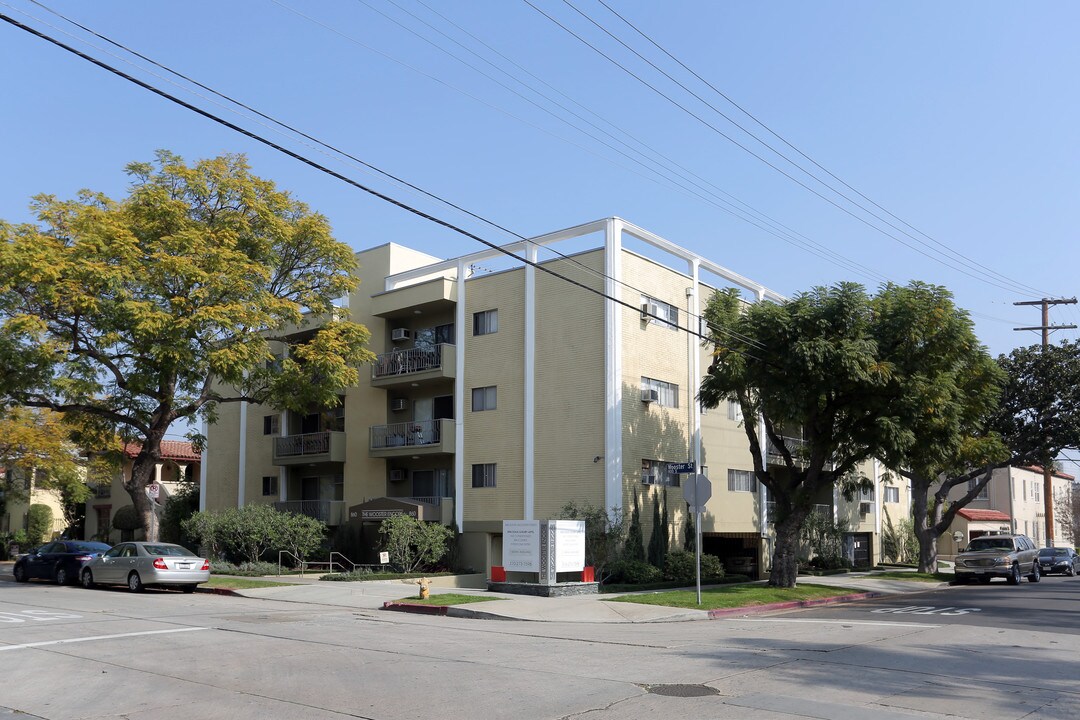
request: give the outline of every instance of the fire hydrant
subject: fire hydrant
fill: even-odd
[[[419,585],[419,599],[429,599],[430,593],[429,587],[430,585],[430,581],[427,577],[422,577],[415,582]]]

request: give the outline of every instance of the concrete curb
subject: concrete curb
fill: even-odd
[[[391,601],[385,601],[381,609],[419,614],[443,616],[448,616],[449,606],[439,605],[430,605],[415,603],[410,603]]]
[[[197,588],[195,591],[199,593],[214,594],[235,597],[244,597],[241,593],[233,589],[219,588]]]
[[[811,607],[884,597],[887,593],[875,592],[864,592],[826,598],[797,601],[793,601],[725,609],[716,609],[707,611],[709,619],[720,619],[734,615],[753,614],[772,611]]]

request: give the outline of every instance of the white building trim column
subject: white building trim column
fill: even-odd
[[[287,485],[288,481],[288,467],[284,465],[280,465],[278,470],[279,478],[279,501],[283,502],[287,501],[288,497]],[[283,438],[289,436],[289,431],[288,424],[289,414],[287,410],[282,410],[279,417],[279,432],[278,437]],[[289,348],[288,344],[283,344],[282,353],[282,359],[283,361],[289,357]],[[348,300],[348,294],[344,297]],[[275,437],[274,442],[278,440]]]
[[[872,462],[873,475],[874,479],[875,505],[875,533],[878,539],[879,547],[880,552],[880,541],[882,529],[882,519],[884,503],[884,490],[881,478],[880,467],[878,459],[874,458]]]
[[[238,479],[237,498],[237,507],[243,507],[245,503],[245,494],[247,463],[247,450],[248,440],[247,436],[248,414],[248,404],[245,400],[240,403],[239,437]]]
[[[768,492],[764,484],[758,482],[760,510],[759,514],[760,522],[760,534],[765,538],[769,533]],[[763,414],[758,417],[758,435],[760,444],[761,462],[763,467],[767,467],[768,459],[768,440],[766,433],[764,418]],[[759,287],[756,291],[756,302],[763,302],[767,298],[765,289]],[[771,562],[771,558],[766,560]]]
[[[700,356],[700,338],[694,333],[700,332],[701,326],[700,320],[701,312],[699,293],[700,262],[695,258],[688,262],[692,285],[687,290],[688,305],[687,324],[687,335],[689,366],[688,391],[688,404],[690,408],[690,425],[689,430],[692,450],[690,460],[694,461],[696,472],[701,473],[702,442],[701,423],[701,405],[695,398],[702,379]]]
[[[208,448],[209,442],[207,437],[208,427],[207,421],[203,419],[200,424],[200,433],[203,439],[203,446],[200,459],[199,478],[199,511],[202,512],[206,510],[207,493]]]
[[[455,478],[454,518],[458,532],[463,532],[464,504],[464,414],[466,330],[465,286],[466,270],[466,263],[460,259],[457,266],[456,310],[455,315],[456,338],[455,389],[454,395],[455,401]]]
[[[523,520],[533,520],[535,508],[535,385],[536,325],[536,270],[533,264],[527,264],[524,269],[525,275],[524,381],[523,454],[523,469],[524,497]],[[530,243],[526,250],[526,259],[531,263],[538,262],[538,246]]]
[[[623,221],[617,218],[609,218],[605,223],[605,253],[604,257],[605,293],[608,298],[605,302],[605,509],[610,511],[612,507],[623,508],[623,478],[622,437],[623,430],[622,405],[622,305],[618,302],[621,298],[621,266]]]

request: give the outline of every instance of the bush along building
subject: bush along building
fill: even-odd
[[[701,520],[703,552],[718,556],[730,572],[763,577],[772,546],[768,497],[753,475],[747,440],[736,407],[703,411],[695,397],[710,357],[697,334],[704,305],[716,288],[738,287],[749,302],[784,300],[765,287],[622,219],[609,218],[502,247],[519,259],[491,249],[444,261],[392,242],[357,253],[361,283],[341,309],[369,329],[377,359],[358,386],[347,389],[339,406],[296,413],[246,403],[221,406],[217,422],[204,428],[207,438],[200,475],[202,508],[213,509],[263,503],[323,519],[333,530],[335,545],[355,562],[375,562],[382,518],[404,513],[457,530],[456,564],[480,572],[502,564],[502,520],[556,519],[568,503],[630,514],[636,501],[644,546],[656,553],[683,547],[689,513],[673,463],[688,463],[711,479],[714,491]],[[907,488],[885,482],[886,474],[869,462],[865,472],[877,481],[875,489],[848,502],[837,492],[819,498],[819,514],[842,527],[841,553],[861,565],[879,561],[883,502],[895,520],[908,516]],[[289,341],[302,341],[312,327],[289,328]]]

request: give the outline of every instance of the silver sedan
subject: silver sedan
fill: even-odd
[[[85,565],[80,572],[79,578],[83,588],[91,588],[96,584],[125,584],[132,592],[139,592],[147,586],[161,586],[178,587],[185,592],[193,592],[199,583],[208,582],[210,574],[209,561],[196,555],[182,546],[168,543],[126,542],[117,545]]]

